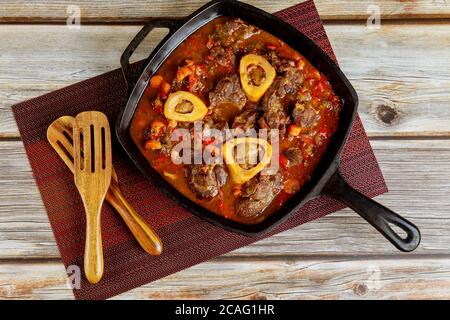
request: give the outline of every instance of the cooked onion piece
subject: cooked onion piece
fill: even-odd
[[[234,183],[238,184],[242,184],[246,182],[252,178],[265,168],[270,162],[272,154],[272,147],[266,140],[258,138],[250,137],[242,137],[238,138],[235,138],[225,142],[223,146],[223,155],[225,163],[227,166],[231,177]],[[250,149],[249,146],[253,144],[256,145],[264,150],[264,154],[262,158],[259,163],[252,167],[248,169],[243,168],[240,163],[237,163],[234,153],[235,147],[245,143],[245,151],[249,153]]]
[[[241,58],[239,72],[243,89],[250,101],[257,102],[261,98],[272,83],[276,75],[276,71],[268,61],[261,56],[253,54],[248,54]]]
[[[177,91],[169,95],[165,103],[164,108],[164,114],[167,119],[183,122],[192,122],[203,119],[207,112],[207,108],[203,101],[192,93],[185,91]]]

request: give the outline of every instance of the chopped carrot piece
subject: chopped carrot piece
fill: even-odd
[[[154,89],[158,89],[161,85],[161,84],[164,80],[162,76],[160,75],[154,75],[150,80],[150,87]]]
[[[162,121],[158,119],[156,120],[154,120],[151,126],[154,131],[159,130],[167,126],[166,125],[166,124]]]
[[[288,132],[290,136],[296,137],[300,135],[301,134],[302,128],[299,126],[294,124],[290,124],[288,128]]]
[[[183,66],[177,71],[176,76],[178,82],[182,82],[186,77],[193,73],[193,68],[192,70],[191,66]]]
[[[164,81],[163,81],[160,88],[160,98],[163,100],[167,99],[167,98],[169,94],[171,89],[171,85],[168,82]]]
[[[148,150],[158,150],[162,148],[161,143],[157,140],[150,140],[145,143],[145,149]]]

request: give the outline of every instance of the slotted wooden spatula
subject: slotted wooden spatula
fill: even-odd
[[[110,185],[112,170],[111,140],[109,123],[107,118],[103,113],[95,111],[89,111],[80,113],[76,116],[73,130],[74,150],[74,170],[75,182],[83,201],[86,213],[86,233],[84,263],[84,269],[86,277],[90,283],[97,283],[102,278],[104,266],[101,233],[101,208],[107,191]]]
[[[136,211],[126,199],[120,190],[118,177],[112,165],[112,174],[110,188],[106,194],[105,198],[119,214],[126,224],[142,248],[148,253],[152,255],[160,255],[163,247],[161,239],[158,236],[142,217]],[[72,173],[74,173],[73,152],[73,127],[75,118],[68,116],[63,116],[53,121],[47,130],[47,139],[57,153],[68,167]]]

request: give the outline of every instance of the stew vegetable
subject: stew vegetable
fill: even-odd
[[[245,224],[255,224],[274,212],[304,185],[319,162],[337,128],[341,106],[340,98],[336,96],[326,77],[322,74],[299,53],[271,34],[239,19],[227,17],[219,17],[199,29],[174,50],[152,77],[135,113],[130,129],[131,136],[142,153],[154,168],[171,184],[185,196],[214,213]],[[241,135],[220,139],[213,132],[225,132],[228,128]],[[259,129],[278,130],[278,137],[262,138]],[[210,162],[204,158],[196,159],[196,150],[211,156]],[[196,130],[197,121],[201,121],[201,131]],[[246,136],[252,129],[256,136]],[[244,152],[237,152],[242,145]],[[180,162],[173,159],[191,160]]]

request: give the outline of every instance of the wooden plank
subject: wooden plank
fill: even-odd
[[[379,31],[369,30],[362,26],[327,26],[326,29],[343,71],[347,75],[354,86],[360,98],[359,109],[366,129],[371,136],[448,136],[450,132],[450,108],[448,108],[448,96],[446,92],[450,92],[450,69],[440,68],[449,60],[447,55],[443,53],[443,43],[450,43],[450,33],[444,30],[450,30],[450,24],[436,24],[412,25],[383,25]]]
[[[413,254],[447,254],[450,241],[450,200],[447,193],[442,190],[450,190],[450,140],[375,140],[372,144],[391,192],[376,198],[382,203],[410,219],[421,228],[423,239],[421,245]],[[8,142],[2,141],[0,147],[0,189],[4,191],[0,195],[0,259],[31,258],[58,258],[59,254],[51,232],[46,213],[34,183],[21,142]],[[389,243],[361,218],[347,209],[309,223],[230,253],[229,256],[252,256],[264,254],[264,256],[294,255],[303,256],[366,255],[390,255],[399,253]]]
[[[450,259],[409,259],[351,260],[335,259],[329,260],[279,259],[252,260],[220,259],[204,263],[122,294],[113,299],[450,299]],[[19,263],[10,262],[0,264],[0,299],[74,299],[61,263]]]
[[[359,110],[369,136],[449,136],[450,110],[447,105],[450,98],[450,60],[444,50],[450,43],[450,25],[440,24],[406,25],[386,24],[378,31],[367,30],[364,25],[337,25],[327,25],[326,28],[344,71],[354,85],[360,97]],[[3,25],[0,29],[0,70],[0,137],[18,137],[18,132],[10,110],[11,105],[19,102],[94,76],[118,67],[120,55],[130,40],[139,30],[139,26],[84,26],[79,30],[69,30],[62,26],[45,26]],[[138,49],[136,59],[144,57],[164,34],[160,29],[150,36],[143,46]]]
[[[147,0],[131,0],[124,3],[118,0],[107,1],[69,0],[53,0],[26,2],[18,0],[3,0],[0,9],[0,22],[7,23],[23,23],[44,22],[65,23],[71,12],[69,5],[76,5],[81,9],[81,23],[98,23],[113,22],[140,23],[146,21],[151,17],[183,17],[188,15],[208,1],[201,0],[186,0],[182,1],[170,0],[153,0],[150,6]],[[450,7],[446,0],[420,1],[374,0],[369,2],[350,0],[342,0],[338,2],[331,0],[316,0],[315,2],[322,19],[327,20],[361,19],[365,21],[373,10],[371,6],[378,6],[382,19],[407,19],[416,18],[420,19],[435,18],[446,18],[450,16]],[[269,12],[275,12],[301,2],[301,0],[272,1],[268,0],[244,0],[243,2],[249,3]]]

